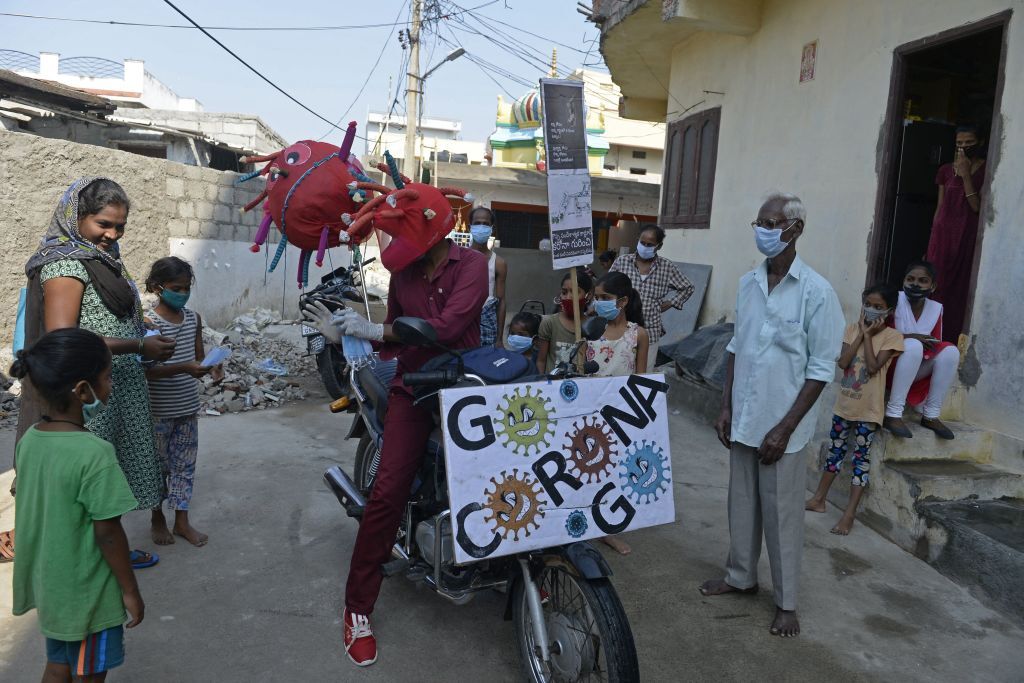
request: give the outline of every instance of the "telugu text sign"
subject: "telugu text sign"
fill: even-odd
[[[541,79],[541,90],[547,175],[549,218],[551,234],[553,268],[560,269],[591,264],[594,256],[592,228],[592,195],[588,162],[583,82],[557,79]]]
[[[444,390],[441,395],[445,450],[456,562],[460,564],[574,542],[675,521],[666,396],[668,386],[661,375],[633,375],[618,377],[549,381]]]

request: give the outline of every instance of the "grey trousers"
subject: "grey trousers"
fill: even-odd
[[[757,568],[762,546],[762,530],[770,562],[775,602],[782,610],[795,610],[803,547],[806,465],[803,451],[786,454],[775,464],[767,466],[760,464],[754,447],[733,442],[730,452],[730,476],[728,502],[730,549],[726,567],[726,582],[736,588],[745,589],[757,585]]]

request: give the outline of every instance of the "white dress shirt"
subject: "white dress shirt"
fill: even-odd
[[[758,448],[767,433],[776,426],[791,408],[806,380],[833,382],[837,359],[841,351],[844,327],[844,320],[838,299],[829,282],[809,267],[797,255],[786,275],[769,294],[767,276],[768,261],[741,277],[737,297],[735,333],[727,348],[735,357],[732,397],[731,440]],[[785,452],[792,453],[802,449],[814,433],[817,403],[807,413],[791,436]]]

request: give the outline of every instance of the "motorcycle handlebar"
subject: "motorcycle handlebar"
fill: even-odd
[[[403,376],[403,381],[405,385],[410,387],[417,386],[438,386],[445,387],[452,386],[458,382],[459,376],[457,369],[453,368],[439,369],[441,370],[405,373]]]

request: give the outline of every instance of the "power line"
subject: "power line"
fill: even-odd
[[[340,123],[343,121],[362,95],[380,63],[387,48],[395,32],[395,28],[399,25],[398,19],[406,8],[409,0],[405,0],[400,6],[399,10],[395,17],[395,21],[392,25],[392,29],[387,38],[384,42],[376,60],[367,75],[359,90],[347,108],[339,117],[332,127],[319,137],[318,141],[328,136],[334,129],[339,128]]]
[[[212,30],[235,31],[279,32],[337,31],[393,27],[401,25],[409,25],[408,21],[392,23],[384,23],[349,25],[293,26],[212,26],[201,27],[195,24],[165,24],[153,23],[50,16],[19,13],[0,12],[0,16],[28,19],[133,27],[184,29],[192,30],[205,28]],[[500,0],[491,0],[474,7],[465,9],[461,8],[456,12],[439,15],[436,19],[446,19],[457,14],[473,11],[494,4]]]
[[[309,113],[336,129],[342,130],[339,126],[303,103],[261,73],[220,41],[169,0],[164,0],[164,2],[219,46],[269,85]],[[358,136],[365,141],[365,137]]]
[[[497,23],[517,31],[576,52],[584,55],[584,51],[572,46],[543,36],[526,30],[514,25],[489,16],[475,14],[475,10],[479,7],[469,8],[464,8],[453,2],[452,5],[460,10],[460,12],[472,15],[478,19],[486,19]]]

